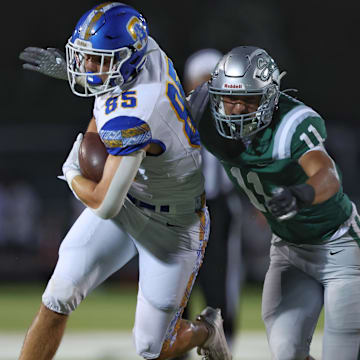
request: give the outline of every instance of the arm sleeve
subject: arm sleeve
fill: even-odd
[[[209,93],[208,82],[206,82],[201,85],[200,85],[192,91],[186,99],[187,101],[188,106],[194,122],[197,129],[200,121],[203,115],[209,100]]]
[[[96,209],[92,209],[96,215],[104,219],[108,219],[112,218],[118,214],[124,202],[126,196],[138,170],[143,159],[146,155],[145,150],[138,150],[123,158],[120,163],[115,173],[108,190],[100,206]]]

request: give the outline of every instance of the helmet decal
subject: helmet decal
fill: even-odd
[[[257,66],[259,70],[262,70],[260,74],[260,80],[267,82],[277,67],[276,66],[274,62],[270,59],[266,59],[262,57],[259,57],[257,62]]]
[[[231,84],[225,83],[224,86],[224,88],[231,89],[239,89],[243,88],[243,85],[241,84]]]
[[[127,25],[127,30],[128,32],[135,42],[134,45],[137,50],[141,50],[147,43],[147,39],[148,37],[146,29],[144,25],[140,20],[138,17],[133,16],[129,21]]]

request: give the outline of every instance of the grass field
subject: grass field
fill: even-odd
[[[123,286],[112,283],[109,285],[104,285],[96,290],[86,298],[78,309],[74,312],[70,318],[68,326],[69,330],[77,331],[120,330],[129,330],[132,328],[135,309],[136,294],[137,288],[132,285]],[[39,306],[42,293],[44,289],[44,285],[34,284],[12,284],[4,285],[0,285],[0,331],[20,331],[27,328]],[[261,318],[260,312],[261,304],[261,286],[246,286],[243,290],[237,318],[236,322],[239,329],[251,331],[262,331],[264,328]],[[191,313],[194,317],[205,305],[202,297],[199,291],[195,288],[192,295],[191,301]],[[319,324],[318,329],[322,330],[323,324],[323,318],[321,318]]]
[[[85,299],[79,308],[70,317],[68,326],[69,330],[77,331],[94,330],[128,330],[132,328],[135,309],[136,294],[137,288],[132,285],[117,285],[113,284],[103,286],[97,289]],[[18,331],[27,328],[39,306],[42,293],[44,289],[44,285],[34,284],[36,285],[10,284],[8,285],[0,285],[0,331]],[[254,286],[249,286],[244,290],[237,321],[237,325],[248,330],[263,330],[263,326],[260,315],[261,297],[261,291],[260,287]],[[204,302],[199,291],[195,289],[192,295],[191,312],[194,317],[204,306]]]
[[[67,330],[67,334],[57,360],[94,359],[98,360],[113,359],[140,359],[136,356],[131,339],[131,331],[133,324],[137,288],[132,285],[123,286],[111,283],[95,290],[70,317]],[[44,289],[44,285],[2,284],[0,288],[0,360],[15,360],[14,354],[19,351],[24,333],[30,324],[39,306],[41,295]],[[260,313],[261,301],[261,288],[257,286],[246,286],[243,290],[242,297],[236,321],[239,337],[236,341],[235,350],[244,357],[239,357],[234,352],[234,359],[261,360],[270,358],[267,352],[266,338]],[[200,292],[195,289],[192,294],[191,311],[191,316],[193,319],[205,305]],[[120,353],[126,350],[126,357],[99,356],[95,356],[96,351],[104,352],[102,348],[93,346],[103,344],[107,349],[111,348],[118,354],[117,348],[121,349]],[[321,332],[323,325],[323,318],[321,318],[317,330]],[[319,349],[319,339],[316,344]]]

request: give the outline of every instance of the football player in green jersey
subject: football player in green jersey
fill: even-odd
[[[360,360],[360,221],[355,206],[343,192],[340,175],[336,165],[326,151],[324,144],[326,133],[324,119],[310,107],[280,91],[281,74],[274,60],[261,48],[249,46],[242,46],[233,49],[222,58],[214,70],[211,80],[196,90],[190,98],[190,103],[198,124],[202,144],[220,160],[234,184],[247,194],[254,206],[264,214],[272,230],[271,262],[266,277],[263,291],[262,314],[273,359],[281,360],[308,360],[310,343],[321,310],[324,305],[325,321],[322,360]],[[210,100],[210,109],[214,119],[200,117],[208,96]]]

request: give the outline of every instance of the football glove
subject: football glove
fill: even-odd
[[[75,197],[79,199],[75,192],[74,191],[71,184],[74,177],[81,174],[78,155],[79,153],[79,149],[83,138],[83,134],[79,133],[67,158],[62,167],[63,174],[71,190],[75,196]]]
[[[280,221],[288,220],[295,216],[301,208],[311,205],[314,200],[315,196],[315,192],[314,188],[310,184],[303,184],[287,187],[280,187],[276,189],[273,193],[273,197],[269,201],[267,205],[270,212]]]
[[[61,51],[59,49],[51,48],[44,49],[36,47],[27,47],[21,52],[19,56],[20,60],[27,62],[21,66],[25,69],[35,71],[51,77],[63,80],[68,80],[67,71],[67,67],[66,63],[65,54]]]

